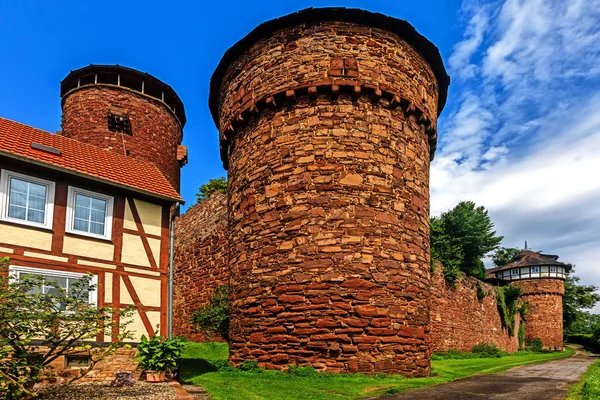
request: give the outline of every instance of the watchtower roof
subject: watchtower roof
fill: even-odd
[[[62,80],[60,94],[62,98],[72,90],[85,85],[106,84],[124,87],[147,95],[163,102],[175,115],[183,128],[186,122],[186,117],[183,103],[172,87],[153,76],[147,73],[130,68],[118,65],[97,65],[92,64],[76,70],[73,70]]]
[[[569,272],[572,268],[570,265],[557,261],[560,256],[539,253],[529,250],[524,250],[516,256],[513,259],[510,263],[499,267],[492,268],[487,270],[487,274],[489,278],[493,278],[496,272],[507,270],[514,268],[533,266],[560,266],[565,268],[565,272]]]
[[[439,87],[438,110],[439,115],[445,105],[450,78],[445,69],[441,56],[437,47],[425,37],[418,33],[414,27],[406,21],[381,14],[359,9],[355,9],[340,7],[316,8],[311,7],[288,15],[265,22],[261,24],[227,50],[211,77],[209,100],[209,106],[215,125],[219,125],[219,118],[218,99],[222,82],[228,67],[244,53],[260,40],[271,36],[276,31],[289,27],[305,24],[328,21],[348,22],[385,30],[396,34],[415,48],[429,64],[436,78]]]

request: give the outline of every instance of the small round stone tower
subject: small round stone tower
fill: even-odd
[[[62,111],[62,135],[124,155],[145,160],[155,164],[175,188],[179,191],[180,177],[180,169],[187,161],[186,147],[180,145],[186,120],[183,104],[178,96],[170,86],[150,75],[136,70],[116,65],[92,65],[70,72],[61,83]]]
[[[540,338],[545,348],[559,350],[563,348],[563,328],[562,301],[564,294],[564,281],[572,266],[557,261],[558,255],[547,255],[527,250],[522,252],[509,264],[488,271],[488,278],[522,288],[521,299],[528,303],[528,313],[525,318],[525,331],[526,339]]]
[[[437,48],[405,21],[361,10],[338,8],[308,9],[263,23],[227,51],[212,77],[209,105],[220,134],[221,156],[229,175],[229,226],[231,307],[230,362],[238,364],[245,360],[257,360],[262,367],[282,369],[290,364],[307,365],[332,372],[399,373],[409,376],[426,376],[430,370],[428,339],[429,312],[427,307],[430,279],[429,252],[429,165],[436,147],[436,120],[445,103],[449,80]]]

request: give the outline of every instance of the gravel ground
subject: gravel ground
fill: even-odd
[[[100,383],[73,384],[43,398],[46,400],[81,400],[86,399],[101,400],[128,400],[132,399],[139,400],[159,400],[176,399],[178,398],[173,390],[168,383],[149,383],[138,382],[134,386],[126,387],[114,387],[109,384]]]

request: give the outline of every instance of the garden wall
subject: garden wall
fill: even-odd
[[[497,306],[494,287],[475,278],[463,276],[458,279],[455,288],[446,283],[443,272],[443,266],[438,264],[435,271],[432,275],[432,284],[430,302],[430,326],[431,344],[430,349],[432,353],[441,352],[451,350],[470,351],[474,345],[481,343],[492,343],[504,351],[513,352],[518,350],[518,321],[515,330],[515,334],[512,338],[502,326]],[[481,301],[478,299],[477,290],[478,284],[486,295]]]
[[[202,306],[207,305],[216,288],[221,285],[228,284],[229,277],[227,262],[227,199],[224,194],[217,192],[190,208],[187,212],[176,219],[175,223],[174,284],[173,325],[173,333],[177,336],[184,336],[190,340],[199,341],[204,339],[202,334],[194,331],[190,321],[195,310]]]

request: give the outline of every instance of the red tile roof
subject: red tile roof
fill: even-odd
[[[0,155],[22,160],[106,183],[123,187],[152,196],[174,201],[184,202],[182,198],[157,167],[150,163],[124,156],[87,144],[72,139],[57,135],[0,117]],[[32,142],[59,150],[61,154],[57,155],[45,151],[32,148]]]

